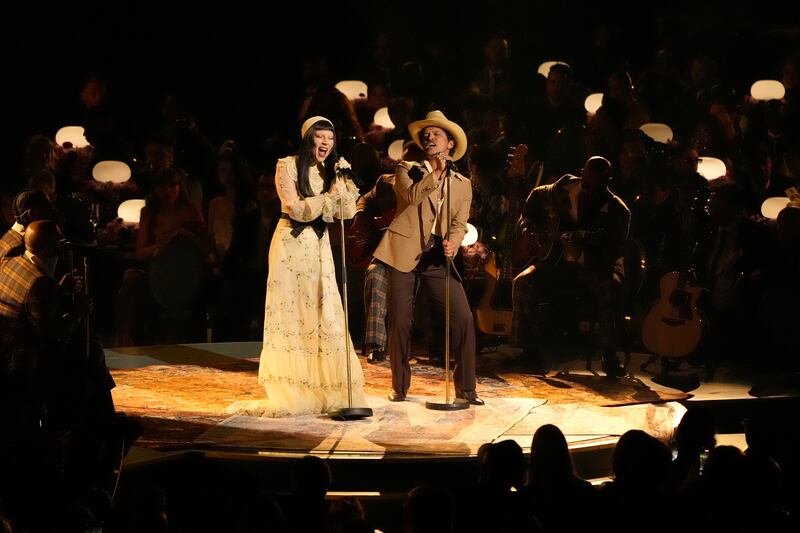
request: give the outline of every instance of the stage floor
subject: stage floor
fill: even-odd
[[[646,374],[630,379],[614,380],[583,370],[583,361],[572,361],[544,377],[531,376],[518,368],[510,350],[501,349],[478,356],[478,392],[486,401],[486,405],[455,412],[441,412],[425,409],[425,400],[444,398],[443,368],[420,362],[414,365],[409,401],[394,404],[385,399],[391,385],[388,361],[374,366],[360,358],[365,376],[367,397],[375,416],[359,421],[340,422],[320,415],[276,419],[232,414],[232,406],[261,400],[265,394],[257,382],[259,342],[137,347],[106,349],[106,359],[118,386],[113,391],[117,409],[142,418],[145,432],[136,445],[163,452],[181,450],[232,451],[263,455],[315,453],[333,457],[366,458],[473,457],[482,443],[514,439],[528,452],[533,433],[543,424],[551,423],[561,427],[573,449],[613,446],[619,435],[630,429],[640,429],[667,440],[686,409],[677,400],[744,398],[749,385],[720,381],[704,383],[690,394],[654,384]],[[643,359],[635,355],[631,367],[636,369]]]

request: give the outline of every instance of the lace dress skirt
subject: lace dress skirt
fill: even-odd
[[[345,355],[345,328],[341,296],[336,282],[334,265],[327,229],[320,239],[311,227],[304,228],[297,237],[293,236],[290,221],[281,219],[277,227],[269,250],[269,276],[266,297],[264,331],[258,378],[267,393],[267,404],[263,416],[283,416],[326,412],[348,406],[347,369]],[[349,355],[351,363],[352,407],[363,407],[367,405],[363,390],[364,379],[360,363],[350,341]]]

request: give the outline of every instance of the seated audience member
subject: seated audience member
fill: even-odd
[[[134,173],[133,178],[142,196],[148,196],[153,192],[158,176],[167,170],[172,169],[179,173],[183,182],[187,197],[190,203],[200,209],[203,204],[203,188],[200,182],[194,177],[189,175],[176,164],[176,142],[172,136],[166,133],[153,133],[146,141],[144,153],[144,165]]]
[[[595,526],[598,508],[598,494],[591,484],[577,476],[574,472],[566,440],[560,429],[551,424],[546,424],[537,430],[532,439],[529,477],[525,492],[526,500],[545,531],[576,531]],[[578,508],[581,512],[571,512]]]
[[[330,511],[330,504],[325,497],[332,481],[330,468],[326,462],[318,457],[308,455],[296,461],[294,468],[294,488],[289,500],[284,508],[287,521],[290,525],[292,531],[313,532],[326,532]]]
[[[24,252],[24,233],[26,228],[30,223],[48,218],[51,214],[52,207],[45,194],[39,191],[27,190],[16,195],[13,204],[14,224],[0,239],[0,260],[5,257],[19,255]]]
[[[455,527],[457,531],[471,532],[496,531],[539,531],[538,523],[529,509],[522,493],[525,477],[525,463],[521,448],[515,441],[507,440],[495,443],[487,444],[478,452],[481,463],[480,479],[477,484],[467,487],[456,495]]]
[[[609,528],[613,528],[617,531],[640,531],[641,524],[647,522],[652,531],[666,532],[672,531],[669,517],[660,514],[658,521],[654,521],[650,505],[653,501],[665,498],[665,491],[669,476],[671,457],[668,447],[655,438],[640,430],[629,430],[621,436],[612,454],[612,470],[614,480],[603,484],[600,491],[601,519]]]
[[[172,251],[190,266],[193,272],[206,266],[210,260],[207,230],[201,213],[197,206],[190,203],[180,170],[169,167],[156,174],[152,194],[148,196],[146,204],[142,210],[136,245],[136,258],[151,266],[153,257],[164,251]],[[154,341],[156,312],[159,308],[153,296],[149,282],[161,282],[160,276],[163,272],[155,272],[148,276],[142,269],[129,269],[125,274],[117,300],[118,320],[118,343],[122,345],[141,344]],[[182,325],[189,328],[189,332],[176,328],[162,329],[161,333],[167,336],[174,335],[199,337],[199,329],[191,327],[194,322],[192,316],[187,324]],[[159,264],[165,268],[169,265]]]
[[[692,525],[698,531],[724,530],[753,531],[795,531],[796,525],[792,528],[793,519],[780,509],[780,503],[767,499],[767,493],[776,494],[778,487],[761,485],[765,478],[754,477],[749,467],[753,466],[739,449],[733,446],[718,446],[709,453],[704,465],[702,474],[694,485],[688,488],[683,494],[685,505],[681,509],[687,523]]]
[[[678,426],[674,443],[676,455],[672,462],[668,491],[673,494],[677,492],[688,484],[693,483],[699,475],[701,462],[705,459],[704,455],[714,448],[716,444],[715,433],[715,422],[712,412],[707,408],[699,406],[689,408],[682,418]]]
[[[421,486],[413,489],[409,492],[403,508],[404,533],[453,533],[454,505],[452,496],[446,490],[430,486]]]
[[[256,310],[253,300],[257,298],[251,288],[258,283],[259,270],[253,268],[253,257],[258,250],[259,219],[260,215],[255,190],[245,160],[231,152],[218,155],[217,168],[218,178],[223,189],[223,194],[213,199],[209,205],[208,227],[218,284],[217,307],[214,319],[214,340],[219,341],[247,340],[251,321],[255,314],[263,314],[261,309]]]
[[[46,489],[54,497],[66,498],[66,494],[56,496],[59,491],[74,492],[71,497],[80,497],[84,488],[107,484],[112,472],[112,462],[132,444],[139,432],[138,425],[115,413],[110,391],[114,383],[106,367],[102,348],[94,341],[85,337],[85,325],[91,305],[81,294],[81,280],[67,275],[58,283],[53,279],[61,233],[57,225],[49,220],[34,221],[25,230],[25,253],[0,262],[0,316],[2,328],[4,395],[12,405],[13,418],[4,416],[5,427],[14,427],[12,447],[21,446],[20,461],[11,466],[12,479],[16,473],[25,479],[23,493],[30,497]],[[43,515],[41,521],[54,519]]]

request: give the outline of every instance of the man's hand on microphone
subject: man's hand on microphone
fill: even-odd
[[[449,165],[453,165],[452,159],[450,155],[443,153],[441,153],[432,159],[432,165],[433,171],[438,173],[439,179],[443,178],[448,168],[453,168]]]

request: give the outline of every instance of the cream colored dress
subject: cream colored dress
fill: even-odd
[[[327,228],[320,239],[312,227],[305,227],[296,238],[289,220],[280,219],[272,239],[269,252],[269,276],[266,296],[263,344],[259,368],[259,383],[263,384],[267,395],[267,406],[263,416],[281,416],[328,412],[348,405],[344,317],[340,292],[336,281],[333,258]],[[322,193],[324,183],[317,166],[309,168],[309,181],[315,196],[307,198],[300,197],[297,184],[297,156],[278,160],[276,183],[283,211],[296,221],[309,222],[321,216],[325,222],[331,222],[340,215],[339,193],[335,192]],[[350,341],[352,407],[367,407],[363,389],[364,380],[360,363]],[[344,201],[344,218],[354,217],[358,190],[348,179],[346,192],[340,196]]]

